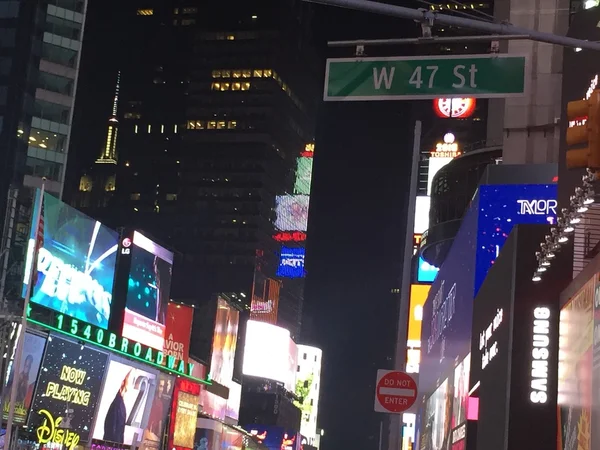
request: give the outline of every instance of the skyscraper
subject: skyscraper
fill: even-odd
[[[0,294],[3,298],[18,297],[20,293],[19,281],[21,277],[31,201],[30,191],[22,188],[41,187],[42,177],[46,177],[46,190],[58,196],[62,196],[78,75],[87,0],[32,0],[25,2],[0,2],[0,159],[0,228],[2,235],[0,250]]]
[[[173,298],[198,303],[216,292],[238,292],[249,309],[255,276],[277,280],[279,303],[278,323],[289,328],[294,335],[299,333],[303,279],[277,275],[282,249],[281,242],[274,240],[277,199],[294,192],[297,158],[314,139],[315,116],[319,93],[320,70],[309,40],[310,8],[298,0],[271,0],[202,4],[193,1],[143,2],[131,10],[132,28],[131,46],[137,46],[141,29],[148,40],[143,47],[137,47],[130,66],[122,68],[116,194],[111,207],[91,212],[114,226],[129,225],[141,228],[182,253],[175,261]],[[306,213],[308,202],[299,205]]]

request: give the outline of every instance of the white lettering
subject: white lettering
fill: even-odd
[[[463,65],[456,65],[453,70],[454,76],[455,76],[460,80],[458,83],[454,83],[453,82],[452,87],[456,88],[460,88],[464,87],[466,81],[465,76],[459,71],[464,69],[467,68]]]
[[[472,88],[476,88],[477,86],[476,82],[475,81],[475,75],[478,71],[475,65],[476,64],[472,64],[469,70],[470,76],[470,87]]]
[[[382,81],[385,85],[385,87],[388,91],[391,87],[395,71],[395,67],[392,67],[388,76],[387,68],[381,68],[379,75],[377,72],[377,68],[373,67],[373,72],[374,86],[376,90],[381,89]]]
[[[542,200],[516,200],[519,205],[519,210],[518,214],[525,215],[556,215],[557,200],[552,199],[546,200],[540,199]]]
[[[550,324],[549,320],[551,313],[549,308],[545,307],[534,308],[533,317],[534,315],[533,326],[531,360],[530,401],[533,403],[546,403],[548,399],[547,391],[548,391],[549,358],[550,332]]]
[[[430,335],[428,338],[428,348],[427,352],[430,353],[433,347],[443,334],[444,330],[448,327],[451,322],[455,312],[456,307],[455,303],[456,295],[456,283],[454,283],[442,301],[445,282],[442,280],[440,287],[433,300],[433,316],[431,322],[431,330]]]
[[[483,371],[489,364],[499,352],[497,340],[492,342],[493,337],[503,320],[503,309],[497,309],[496,313],[493,319],[484,331],[480,332],[479,337],[479,350],[482,351],[481,360],[481,367]]]

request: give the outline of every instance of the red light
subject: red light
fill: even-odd
[[[479,398],[477,397],[468,397],[467,416],[467,420],[477,421],[478,419],[479,405]]]
[[[434,110],[437,116],[443,118],[460,118],[462,119],[470,117],[474,112],[476,104],[476,98],[439,98],[434,100],[433,103]]]
[[[310,152],[304,151],[305,152],[301,152],[300,155],[302,157],[313,158],[314,154],[314,152]]]
[[[273,235],[273,239],[278,242],[301,242],[306,241],[306,233],[299,231],[293,232],[279,232]]]

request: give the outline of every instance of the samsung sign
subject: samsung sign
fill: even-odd
[[[530,390],[530,399],[532,403],[546,403],[548,398],[548,387],[549,359],[550,353],[549,349],[550,343],[550,309],[547,307],[537,307],[533,313],[533,331],[531,347],[531,367]]]

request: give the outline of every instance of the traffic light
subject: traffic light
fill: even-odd
[[[569,128],[567,129],[566,140],[568,147],[566,159],[568,169],[582,168],[587,168],[600,171],[600,90],[593,90],[588,99],[569,102],[567,106],[567,116]]]

